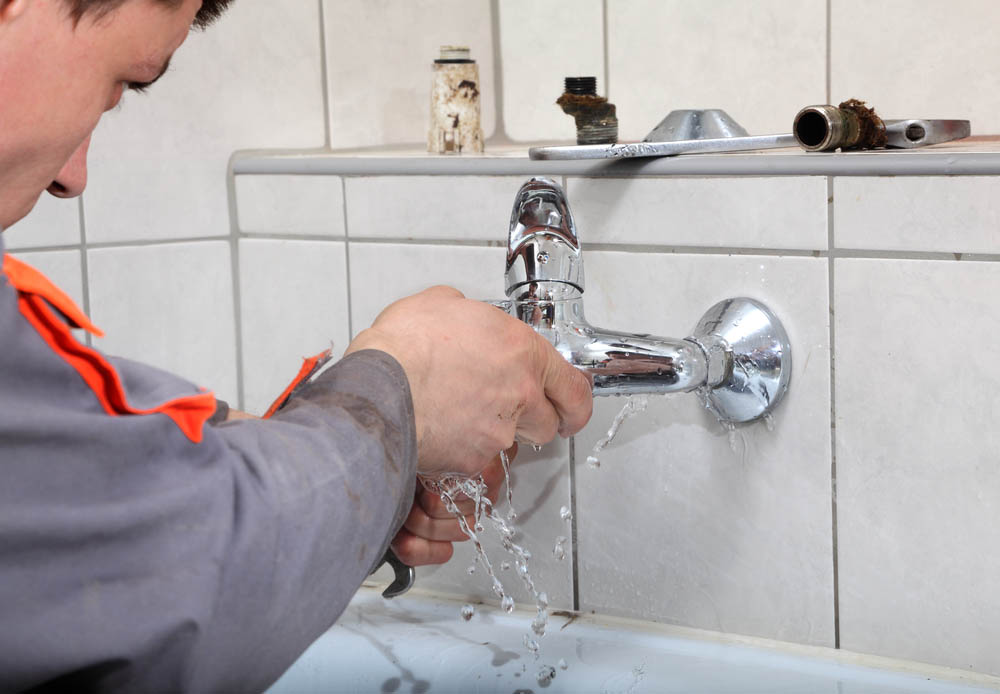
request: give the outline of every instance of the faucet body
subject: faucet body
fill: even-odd
[[[704,396],[705,403],[723,422],[747,422],[771,411],[787,389],[790,372],[790,346],[780,322],[764,306],[749,298],[728,299],[713,306],[703,317],[692,335],[682,340],[596,328],[588,323],[584,315],[583,296],[585,289],[582,251],[574,222],[563,191],[557,184],[545,178],[533,178],[522,186],[515,201],[510,224],[505,280],[507,297],[505,308],[545,337],[572,364],[592,375],[594,395],[659,394],[697,390]]]

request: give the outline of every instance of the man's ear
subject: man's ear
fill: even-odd
[[[0,0],[0,24],[4,24],[14,20],[23,14],[31,0]]]

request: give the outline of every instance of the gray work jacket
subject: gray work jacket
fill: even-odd
[[[271,419],[210,423],[215,398],[182,379],[143,364],[108,357],[79,343],[68,333],[67,323],[90,327],[87,318],[40,275],[7,256],[0,279],[0,691],[255,692],[267,689],[311,642],[332,625],[404,521],[413,500],[417,456],[412,401],[401,365],[383,352],[365,351],[348,356],[303,387]]]

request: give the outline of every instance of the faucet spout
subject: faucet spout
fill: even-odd
[[[564,192],[553,180],[534,177],[518,191],[511,218],[505,279],[508,310],[549,340],[568,362],[591,375],[594,395],[659,394],[700,390],[707,405],[722,422],[750,421],[772,411],[787,390],[791,371],[790,345],[781,323],[763,304],[747,298],[727,299],[715,305],[704,315],[691,336],[680,340],[597,328],[588,324],[583,311],[583,252]]]

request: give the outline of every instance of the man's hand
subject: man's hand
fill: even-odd
[[[418,483],[413,506],[403,526],[390,545],[399,559],[411,566],[446,563],[454,553],[452,543],[469,539],[461,530],[457,519],[445,506],[440,497]],[[501,461],[498,455],[482,472],[491,503],[495,503],[505,480]],[[470,528],[474,527],[474,502],[464,497],[456,502]],[[510,461],[514,460],[517,452],[516,444],[506,452]]]
[[[476,475],[517,438],[540,444],[550,441],[558,433],[566,438],[580,430],[589,419],[592,407],[590,379],[569,364],[547,341],[528,326],[489,304],[465,299],[459,291],[446,287],[434,287],[392,304],[381,313],[370,328],[358,334],[345,353],[374,348],[392,355],[404,367],[413,396],[419,453],[418,472],[427,473],[449,472]]]

